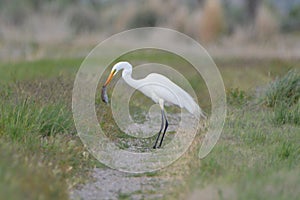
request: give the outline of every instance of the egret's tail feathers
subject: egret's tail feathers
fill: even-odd
[[[186,109],[192,114],[196,117],[200,119],[201,118],[207,119],[206,115],[198,105],[198,103],[197,105],[194,101],[190,101],[188,105],[189,106],[185,106]]]
[[[198,105],[196,103],[196,108],[192,114],[198,118],[200,119],[201,117],[205,119],[207,119],[206,115]]]

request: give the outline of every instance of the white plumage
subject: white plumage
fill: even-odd
[[[104,88],[108,84],[114,75],[119,71],[123,69],[122,73],[122,77],[128,85],[140,91],[145,95],[150,98],[156,103],[159,103],[162,111],[162,119],[166,119],[165,120],[165,126],[164,133],[159,146],[160,148],[165,133],[168,125],[168,122],[164,112],[164,105],[173,104],[185,109],[198,118],[205,117],[201,109],[198,105],[189,94],[169,79],[161,74],[153,73],[150,74],[143,79],[136,80],[132,78],[132,65],[127,62],[119,62],[114,65],[112,69],[109,77],[104,85]],[[153,148],[156,148],[157,142],[163,127],[163,120],[162,121],[162,126],[155,144]]]

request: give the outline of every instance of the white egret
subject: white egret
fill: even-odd
[[[106,87],[114,76],[121,70],[123,69],[122,76],[126,83],[132,87],[140,91],[145,95],[150,98],[156,103],[158,103],[161,109],[162,123],[155,143],[153,148],[160,148],[162,144],[166,131],[168,127],[168,122],[167,117],[164,110],[164,105],[176,105],[180,107],[185,109],[198,118],[203,117],[205,118],[205,116],[201,109],[198,105],[189,94],[166,77],[160,74],[154,73],[149,74],[143,79],[136,80],[131,77],[132,73],[132,65],[127,62],[117,62],[113,67],[110,74],[105,83],[102,89],[102,100],[106,103],[108,102],[108,98],[106,92]],[[163,134],[159,144],[157,147],[157,145],[162,131],[163,129]]]

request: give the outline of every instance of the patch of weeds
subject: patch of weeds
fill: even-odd
[[[146,175],[148,177],[154,177],[159,175],[159,172],[157,171],[153,171],[155,172],[147,172],[143,175]]]
[[[0,84],[0,96],[2,100],[2,101],[7,100],[11,97],[12,93],[12,89],[10,88],[8,84]]]
[[[1,105],[1,109],[0,114],[1,114],[0,125],[4,130],[8,137],[14,140],[26,142],[27,141],[38,140],[42,137],[46,136],[55,135],[59,133],[74,133],[74,126],[71,112],[63,105],[55,104],[42,106],[40,107],[33,102],[31,102],[26,99],[15,105],[16,104],[11,103],[5,103]]]
[[[207,158],[202,160],[201,167],[201,176],[204,177],[208,177],[212,176],[217,177],[220,173],[222,168],[218,161],[215,157],[209,157]]]
[[[296,159],[295,156],[296,155],[298,154],[300,150],[295,146],[296,145],[287,141],[286,141],[279,147],[278,148],[278,156],[280,160],[285,160],[290,158],[295,159]]]
[[[272,121],[276,124],[282,125],[283,124],[289,123],[291,124],[295,124],[299,125],[300,123],[300,101],[299,99],[298,103],[292,106],[290,106],[286,103],[282,102],[277,104],[274,109],[273,117]]]
[[[130,147],[130,143],[126,141],[122,140],[121,141],[119,140],[121,142],[118,143],[118,147],[122,149],[128,149]]]
[[[52,104],[40,105],[32,101],[26,99],[15,102],[10,102],[4,101],[0,103],[0,142],[3,141],[9,145],[18,147],[16,154],[20,154],[22,157],[37,158],[30,163],[24,164],[20,160],[20,171],[27,170],[26,165],[43,165],[43,171],[51,171],[53,177],[65,182],[67,186],[59,187],[62,191],[66,187],[72,187],[76,184],[83,181],[86,177],[88,168],[99,163],[87,153],[79,138],[75,136],[75,129],[71,112],[64,104]],[[37,182],[40,181],[45,185],[52,185],[51,179],[48,181],[37,178]],[[36,193],[35,188],[28,188],[29,193]],[[30,174],[39,177],[38,173],[31,172],[30,168]],[[23,180],[23,174],[18,174],[20,181]],[[8,161],[7,165],[9,166],[13,163]],[[16,181],[16,184],[23,184]],[[56,197],[55,199],[65,199]],[[38,198],[28,198],[31,199],[40,199]],[[6,147],[2,152],[5,152]]]
[[[72,97],[73,81],[71,77],[64,75],[60,75],[52,78],[44,79],[40,78],[35,80],[28,80],[18,81],[14,84],[11,90],[15,89],[15,91],[11,98],[19,98],[20,96],[24,98],[34,99],[35,102],[43,104],[55,103],[59,103],[63,102],[69,105],[71,102]]]
[[[264,144],[266,141],[267,137],[266,133],[265,133],[261,130],[257,129],[259,130],[253,129],[255,130],[252,130],[246,134],[245,135],[245,142],[249,145],[256,144],[254,145],[260,144]]]
[[[290,70],[286,75],[281,78],[277,78],[274,82],[271,83],[267,89],[265,94],[262,99],[262,102],[267,106],[273,108],[273,116],[271,120],[276,124],[280,125],[288,123],[295,124],[300,124],[300,73],[296,70]]]
[[[121,191],[119,191],[118,194],[118,199],[121,200],[130,200],[131,199],[131,195],[126,193],[121,193]]]
[[[240,106],[244,105],[249,101],[250,97],[246,92],[238,88],[232,88],[227,91],[227,102],[231,105]]]
[[[280,78],[278,78],[273,82],[269,85],[264,96],[263,96],[262,100],[265,105],[269,107],[275,107],[279,104],[283,102],[290,106],[297,103],[300,97],[300,74],[298,70],[290,70],[286,75]]]
[[[270,121],[266,119],[270,114],[262,109],[258,110],[255,106],[251,108],[248,106],[242,109],[237,109],[230,107],[228,114],[227,120],[224,127],[227,132],[230,132],[230,134],[220,136],[225,138],[229,141],[238,144],[245,144],[250,147],[265,144],[268,140],[268,135],[270,131],[265,125]],[[249,111],[249,109],[253,109],[256,111]],[[234,112],[231,111],[234,110]]]

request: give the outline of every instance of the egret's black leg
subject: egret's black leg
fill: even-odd
[[[165,115],[164,111],[163,110],[163,114],[165,121],[165,126],[164,131],[162,137],[162,138],[158,147],[159,149],[161,147],[164,137],[168,127],[168,121],[166,116]]]
[[[157,145],[157,144],[160,137],[161,132],[164,126],[164,114],[163,109],[161,113],[162,117],[162,120],[161,127],[159,132],[155,143],[153,147],[155,150]]]

